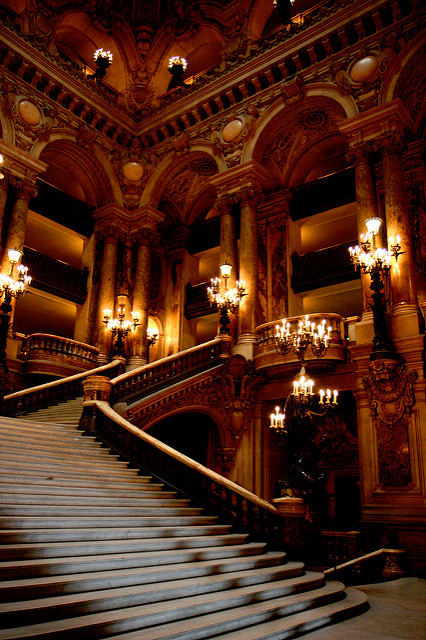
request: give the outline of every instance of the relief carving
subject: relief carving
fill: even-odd
[[[377,434],[377,440],[379,471],[379,481],[382,486],[401,487],[407,487],[412,480],[410,458],[408,432],[408,420],[411,413],[411,409],[415,402],[413,388],[417,375],[416,371],[407,371],[405,366],[399,360],[374,360],[369,364],[370,375],[363,378],[363,382],[370,395],[370,405]]]

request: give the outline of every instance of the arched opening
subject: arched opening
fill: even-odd
[[[204,413],[198,412],[187,412],[173,415],[166,418],[157,423],[149,429],[149,434],[199,463],[211,468],[212,451],[214,451],[214,445],[216,426],[212,418]]]

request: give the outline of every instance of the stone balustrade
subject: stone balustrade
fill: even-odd
[[[96,361],[99,350],[93,346],[70,339],[59,336],[43,333],[34,333],[23,339],[20,357],[25,363],[24,370],[26,374],[45,374],[63,377],[74,373],[93,369],[96,365]]]

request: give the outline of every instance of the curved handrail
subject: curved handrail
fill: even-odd
[[[241,530],[251,533],[254,539],[268,541],[272,546],[279,547],[278,535],[279,525],[279,511],[275,506],[239,485],[156,439],[121,416],[105,401],[95,400],[84,403],[86,411],[93,411],[97,435],[109,446],[147,472],[195,500],[202,505],[231,523]]]
[[[63,401],[67,400],[82,394],[82,382],[88,375],[104,375],[113,374],[116,370],[120,370],[123,364],[121,359],[117,359],[105,365],[64,378],[18,391],[4,396],[3,403],[3,414],[9,416],[15,416],[23,413]]]
[[[203,371],[227,356],[229,343],[217,338],[210,341],[168,356],[147,365],[143,365],[112,379],[111,404],[124,401],[129,403],[141,398],[147,393],[151,393],[176,381],[191,374]]]

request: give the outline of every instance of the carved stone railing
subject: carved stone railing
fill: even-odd
[[[67,338],[43,333],[35,333],[24,337],[19,358],[25,362],[24,374],[43,374],[63,376],[67,376],[74,373],[96,368],[96,361],[99,351],[96,347]]]
[[[225,521],[234,525],[236,529],[250,533],[253,540],[262,540],[268,542],[271,548],[278,548],[279,512],[274,506],[226,478],[170,447],[136,427],[116,413],[107,402],[95,401],[86,404],[91,404],[93,411],[93,422],[96,426],[96,433],[104,442],[143,470],[188,496]]]
[[[3,415],[12,416],[18,416],[22,414],[42,408],[83,395],[82,383],[88,375],[116,376],[120,372],[123,366],[122,360],[115,360],[101,367],[73,375],[61,380],[58,380],[19,391],[5,396],[3,400]]]
[[[42,290],[77,304],[82,304],[85,302],[87,293],[86,283],[88,274],[87,270],[79,269],[59,260],[57,260],[28,247],[24,247],[23,263],[28,266],[34,288]]]
[[[360,277],[358,272],[354,270],[353,265],[350,259],[349,247],[355,245],[356,241],[342,244],[298,256],[296,252],[292,257],[293,268],[292,275],[292,287],[294,292],[298,293],[353,280]]]
[[[330,345],[324,357],[318,358],[312,353],[309,346],[305,354],[305,359],[311,366],[316,363],[336,364],[340,362],[344,362],[346,358],[347,322],[340,315],[331,313],[324,313],[320,314],[309,314],[310,321],[317,323],[325,318],[327,322],[332,328]],[[273,366],[285,364],[293,364],[298,362],[297,355],[291,350],[285,356],[277,352],[275,344],[276,324],[281,325],[281,319],[272,322],[266,323],[256,328],[256,340],[254,362],[257,371]],[[292,331],[296,329],[299,321],[304,319],[304,315],[287,318],[290,323]]]
[[[112,380],[111,405],[121,402],[131,403],[145,396],[191,376],[206,370],[216,365],[229,355],[229,342],[216,339],[211,341],[172,355],[150,364],[128,372]]]

